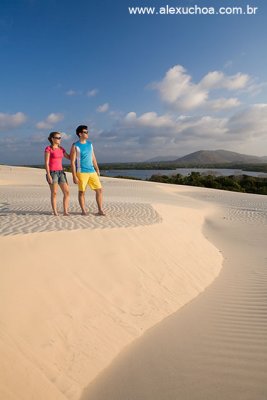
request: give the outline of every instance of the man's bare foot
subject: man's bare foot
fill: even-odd
[[[71,215],[67,212],[64,212],[63,216],[69,216]]]
[[[56,212],[53,212],[52,215],[54,216],[58,216],[60,215]]]
[[[99,210],[97,214],[99,216],[106,216],[106,214],[103,210]]]
[[[81,215],[83,216],[87,216],[89,213],[86,211],[82,211]]]

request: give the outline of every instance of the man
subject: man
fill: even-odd
[[[78,197],[80,206],[82,211],[82,215],[88,215],[87,211],[85,207],[85,191],[87,186],[94,190],[96,194],[96,200],[98,208],[98,215],[104,216],[105,214],[102,207],[102,187],[99,178],[100,174],[96,158],[94,152],[92,143],[88,139],[88,127],[85,125],[81,125],[76,128],[76,133],[79,138],[79,140],[72,145],[70,156],[71,163],[71,167],[73,178],[73,182],[78,185]]]

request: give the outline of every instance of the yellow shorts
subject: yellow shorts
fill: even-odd
[[[88,173],[79,173],[78,171],[77,176],[79,181],[78,185],[79,191],[85,192],[87,186],[89,186],[92,190],[96,190],[102,188],[101,181],[100,183],[99,177],[96,172]]]

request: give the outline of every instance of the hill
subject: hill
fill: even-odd
[[[178,156],[157,156],[155,157],[154,157],[143,162],[149,163],[154,162],[165,162],[172,161],[178,158],[176,157]]]
[[[223,164],[227,163],[254,164],[262,163],[266,162],[266,157],[260,157],[251,155],[247,155],[225,150],[216,150],[212,151],[208,150],[201,150],[196,152],[191,153],[183,157],[173,160],[173,162],[181,164]]]

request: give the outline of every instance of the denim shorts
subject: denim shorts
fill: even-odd
[[[58,170],[60,171],[50,171],[50,174],[52,178],[53,184],[58,183],[56,184],[68,183],[67,180],[67,178],[65,172],[62,170]],[[46,174],[46,178],[47,180],[47,176]]]

